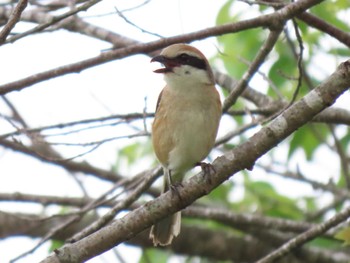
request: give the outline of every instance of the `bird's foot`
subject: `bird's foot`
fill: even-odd
[[[178,187],[183,187],[183,186],[181,182],[175,182],[177,183],[172,183],[170,186],[170,190],[173,196],[177,195],[176,196],[180,199],[181,202],[182,199],[180,194],[178,190],[180,188]]]
[[[216,172],[216,171],[213,165],[209,163],[202,162],[198,162],[197,164],[196,162],[196,166],[200,166],[202,170],[205,179],[210,185],[211,183],[211,175],[215,174]]]

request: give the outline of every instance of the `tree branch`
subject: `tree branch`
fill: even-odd
[[[34,157],[44,162],[58,165],[72,172],[81,172],[93,175],[101,179],[110,181],[115,182],[124,177],[112,171],[101,169],[93,166],[85,162],[76,162],[67,160],[63,160],[60,158],[52,157],[42,154],[36,149],[32,147],[26,146],[20,143],[7,140],[3,139],[0,139],[0,145],[18,152],[24,153]]]
[[[274,248],[266,242],[266,237],[263,239],[258,238],[256,234],[243,236],[232,231],[214,229],[201,228],[184,224],[182,227],[182,235],[175,239],[171,247],[172,251],[178,254],[206,257],[210,259],[221,260],[234,260],[238,262],[254,262]],[[42,237],[51,229],[61,225],[65,218],[63,217],[55,217],[45,218],[32,214],[6,213],[0,211],[0,222],[2,227],[0,233],[0,238],[5,238],[9,236],[22,235],[30,237]],[[342,263],[349,259],[349,255],[338,251],[324,249],[320,250],[308,248],[297,253],[302,255],[300,260],[294,260],[293,263],[301,263],[306,261],[310,263]],[[66,229],[54,235],[52,239],[64,241],[68,238],[96,220],[97,216],[93,213],[89,213],[84,216],[81,221],[75,223]],[[149,238],[149,231],[147,229],[125,243],[144,248],[152,248],[153,245]],[[286,257],[278,262],[290,263],[292,257]],[[251,247],[254,247],[254,253],[251,253]],[[198,240],[206,240],[206,242],[198,242]],[[259,221],[258,216],[254,218]],[[229,247],[227,244],[233,244]]]
[[[258,261],[256,263],[267,263],[274,262],[289,253],[294,249],[301,246],[307,242],[322,234],[331,228],[346,220],[346,219],[350,217],[350,206],[348,208],[332,217],[332,218],[316,226],[305,232],[290,240],[278,249],[277,249],[270,253],[266,256]]]
[[[20,19],[22,13],[27,6],[28,2],[28,0],[19,0],[15,8],[11,14],[8,21],[0,33],[0,44],[1,46],[4,42],[5,43],[7,37]]]
[[[65,19],[78,13],[78,12],[85,11],[89,8],[103,0],[91,0],[78,7],[73,9],[61,15],[59,15],[53,18],[49,21],[43,24],[37,26],[23,33],[14,36],[6,40],[6,43],[12,43],[22,38],[32,34],[35,33],[40,32],[45,29],[52,25],[57,23]]]
[[[306,13],[299,14],[297,17],[302,20],[302,21],[315,28],[316,28],[322,32],[326,33],[331,36],[338,40],[341,44],[342,43],[348,47],[350,47],[350,34],[341,30],[330,24],[324,20],[317,17],[309,13],[304,12]]]

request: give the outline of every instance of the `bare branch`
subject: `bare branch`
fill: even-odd
[[[348,47],[350,47],[350,34],[339,29],[324,20],[321,19],[309,13],[304,12],[306,13],[299,14],[298,17],[309,25],[320,30],[321,31],[326,33],[333,37]]]
[[[267,263],[274,262],[289,253],[294,249],[301,246],[307,242],[322,234],[331,228],[346,220],[346,219],[350,217],[350,208],[348,208],[343,211],[337,214],[330,219],[316,226],[305,232],[290,240],[278,249],[272,252],[263,258],[256,262],[259,263]]]
[[[159,38],[164,38],[164,37],[156,33],[148,31],[149,30],[144,29],[139,26],[138,26],[127,18],[127,17],[124,16],[123,11],[120,11],[119,9],[115,7],[115,9],[118,15],[127,23],[141,31],[141,32],[149,34],[155,36]]]
[[[16,24],[20,19],[20,17],[22,13],[27,6],[28,2],[28,0],[19,0],[8,21],[0,33],[0,44],[1,46],[4,42],[5,43],[7,37]]]
[[[0,139],[0,145],[13,150],[24,153],[43,161],[46,162],[58,165],[70,171],[75,172],[81,172],[93,175],[98,177],[104,180],[115,182],[124,177],[111,171],[95,167],[85,162],[79,162],[67,161],[57,158],[48,158],[40,154],[33,148],[28,146],[28,147],[16,142],[12,142],[8,140]]]
[[[273,30],[270,31],[269,35],[264,44],[259,51],[254,61],[253,61],[244,75],[238,82],[235,88],[231,92],[224,102],[223,105],[223,112],[225,112],[235,103],[238,98],[242,93],[247,86],[252,77],[263,63],[269,53],[270,53],[278,39],[283,27],[283,23],[279,29]]]
[[[270,173],[273,174],[279,175],[283,177],[296,180],[305,183],[310,184],[313,188],[318,189],[329,192],[342,199],[350,199],[350,193],[345,189],[340,188],[336,187],[333,183],[324,184],[320,182],[306,178],[300,171],[297,173],[293,173],[290,171],[284,172],[280,172],[275,170],[270,167],[259,164],[257,164],[257,165],[265,170]]]
[[[23,33],[14,36],[8,39],[7,39],[5,43],[12,43],[22,38],[32,34],[35,33],[40,32],[45,29],[63,20],[78,13],[78,12],[85,11],[89,8],[103,0],[91,0],[78,7],[73,9],[61,15],[59,15],[53,18],[52,21],[39,25]]]
[[[145,175],[145,177],[141,183],[138,183],[137,187],[123,200],[118,202],[103,216],[82,231],[78,233],[67,242],[75,242],[83,238],[100,229],[113,219],[118,212],[128,207],[137,200],[140,195],[151,186],[154,181],[158,178],[163,168],[159,167],[150,173]]]

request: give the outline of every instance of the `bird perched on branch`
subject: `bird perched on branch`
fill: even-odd
[[[150,62],[159,62],[165,66],[153,72],[163,73],[166,85],[159,95],[154,122],[152,128],[152,140],[155,153],[164,170],[164,182],[163,193],[170,189],[176,191],[176,187],[182,182],[186,172],[196,166],[208,167],[202,161],[210,152],[214,144],[217,133],[222,111],[220,98],[216,89],[212,71],[206,58],[198,49],[186,44],[174,44],[164,49],[159,56],[154,57]],[[181,212],[177,212],[153,225],[149,236],[155,245],[165,246],[171,244],[173,238],[179,234],[181,223]]]

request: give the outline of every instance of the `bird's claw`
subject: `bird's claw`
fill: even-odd
[[[196,165],[196,166],[200,166],[202,170],[205,180],[207,180],[210,185],[211,183],[211,175],[215,174],[216,172],[216,171],[213,165],[209,163],[202,162],[198,162]]]
[[[180,182],[176,182],[178,183],[174,183],[170,185],[170,190],[173,196],[175,195],[181,200],[182,200],[181,195],[179,193],[178,189],[179,187],[183,187],[182,183]]]

